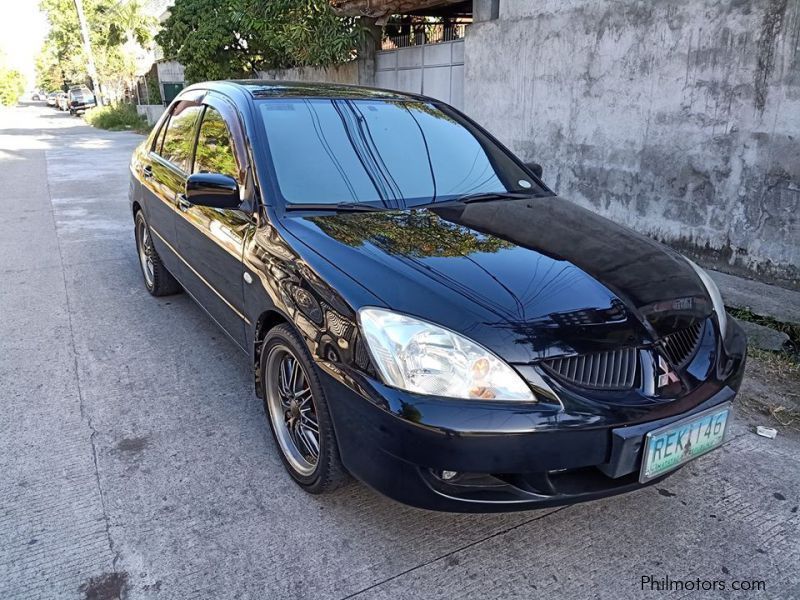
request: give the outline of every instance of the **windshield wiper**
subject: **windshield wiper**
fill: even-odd
[[[289,204],[285,207],[287,211],[320,211],[343,212],[371,212],[383,210],[387,207],[378,206],[371,204],[355,202],[344,202],[342,203],[303,203]]]
[[[531,193],[515,192],[496,192],[494,193],[482,193],[466,194],[452,199],[440,201],[436,201],[410,207],[408,208],[428,208],[440,206],[447,206],[455,204],[466,204],[506,199],[529,199],[537,196]]]
[[[454,202],[460,202],[466,204],[477,202],[489,201],[499,199],[523,199],[535,197],[535,194],[519,192],[502,192],[500,193],[482,193],[468,194],[454,199]]]

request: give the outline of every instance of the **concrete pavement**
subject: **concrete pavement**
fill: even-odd
[[[383,498],[356,482],[321,498],[304,494],[284,473],[242,355],[185,295],[156,299],[146,294],[135,257],[132,222],[127,203],[128,158],[141,136],[93,130],[77,119],[40,106],[25,106],[0,113],[0,598],[511,598],[755,597],[755,593],[729,591],[733,581],[763,580],[768,598],[800,598],[800,457],[798,437],[786,433],[771,441],[752,434],[750,422],[736,421],[729,443],[657,486],[625,496],[571,507],[502,515],[448,515],[412,509]],[[641,591],[641,577],[722,581],[728,590],[718,593]]]

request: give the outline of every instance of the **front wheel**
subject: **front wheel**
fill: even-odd
[[[280,325],[270,331],[263,343],[260,368],[265,411],[285,468],[297,483],[307,492],[317,494],[335,489],[348,479],[339,457],[338,446],[333,428],[326,398],[318,378],[315,366],[304,343],[289,325]]]

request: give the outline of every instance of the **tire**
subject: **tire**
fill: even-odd
[[[262,345],[260,368],[262,391],[266,416],[285,468],[298,485],[307,492],[317,494],[332,491],[348,481],[348,476],[341,462],[336,438],[326,398],[318,377],[317,369],[304,343],[290,325],[282,324],[270,330]],[[314,437],[313,421],[316,425],[318,454],[313,456],[313,445],[308,436]],[[295,397],[290,401],[285,401],[286,391]],[[301,391],[305,386],[310,394]],[[294,419],[294,426],[288,421]],[[294,368],[300,369],[295,374]]]
[[[152,242],[152,235],[141,210],[135,214],[135,232],[137,253],[146,289],[152,295],[157,297],[175,294],[181,291],[181,286],[163,264]]]

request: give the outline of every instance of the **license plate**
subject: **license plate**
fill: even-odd
[[[723,443],[731,410],[730,404],[726,403],[680,421],[647,433],[645,440],[644,457],[639,479],[642,483],[666,473],[712,450]]]

